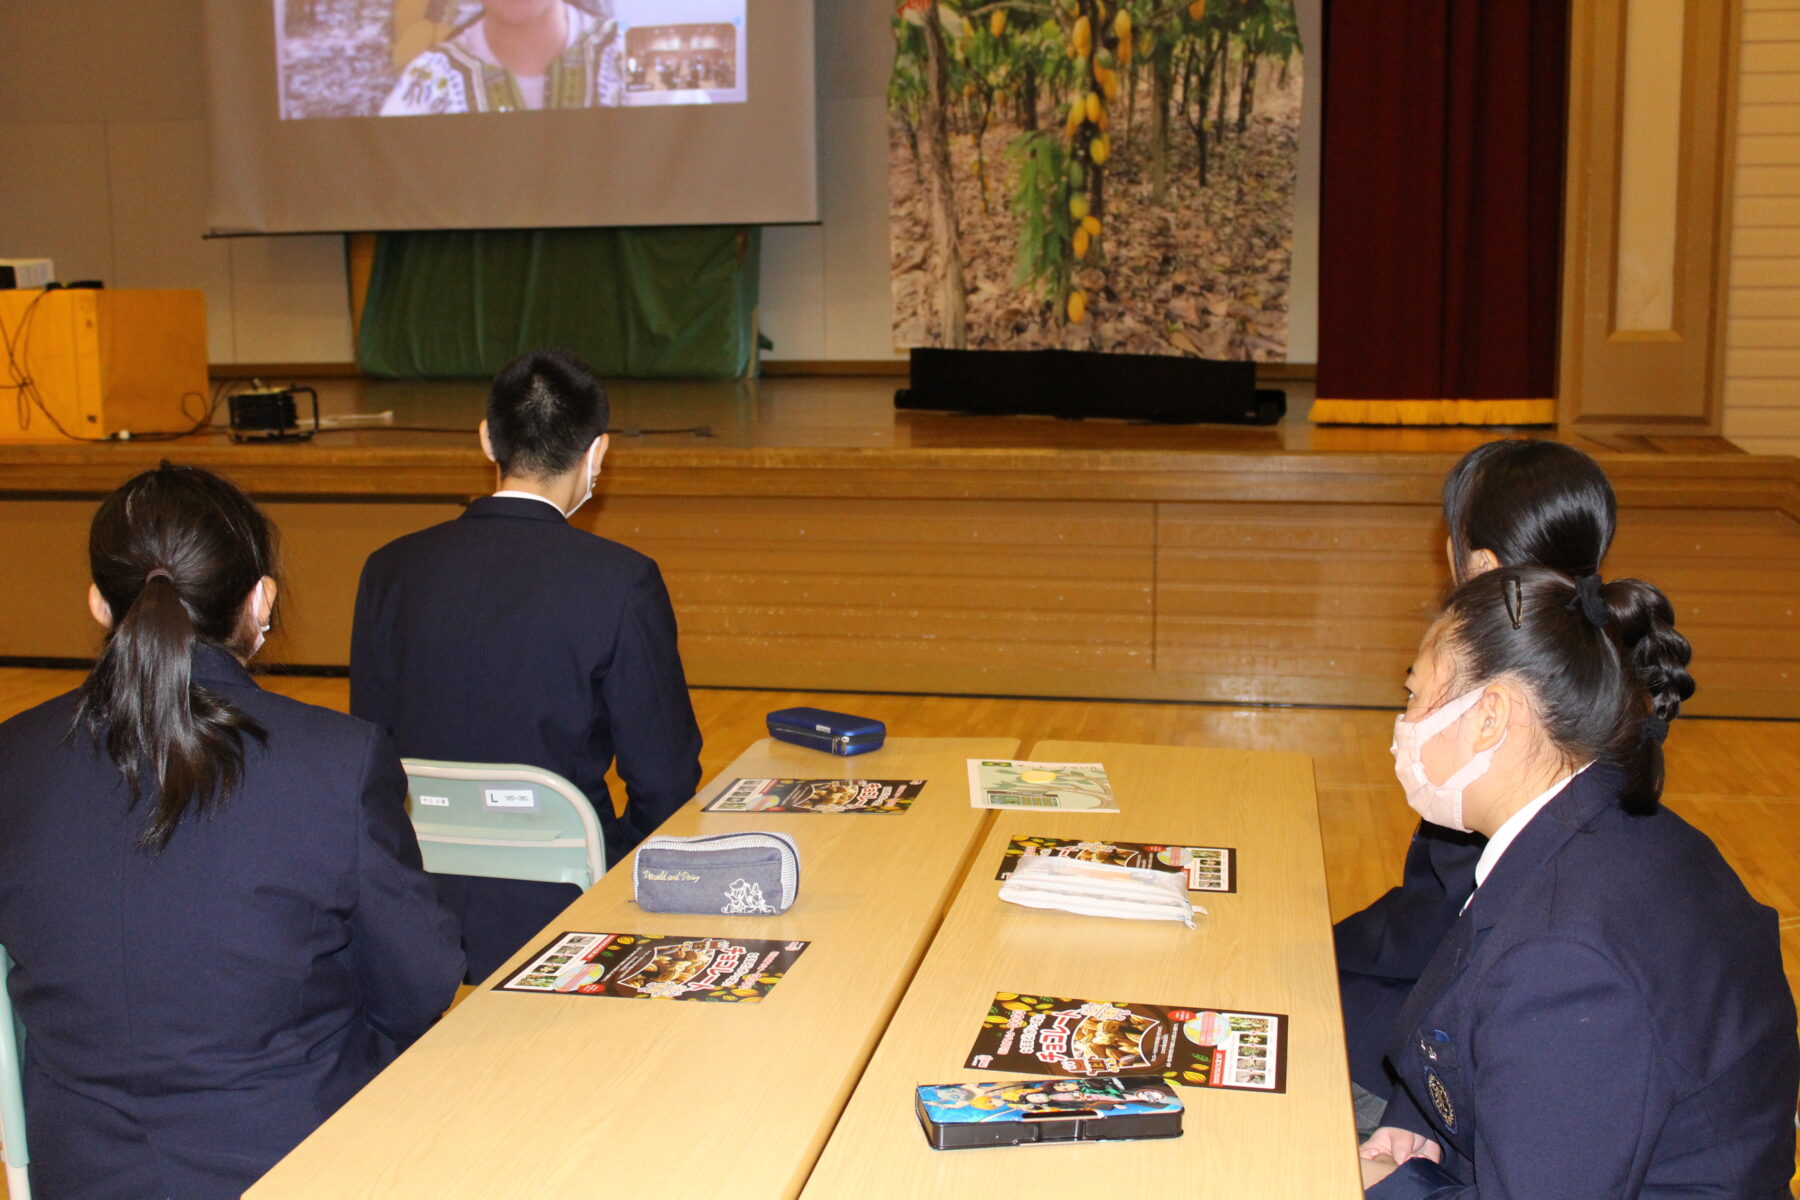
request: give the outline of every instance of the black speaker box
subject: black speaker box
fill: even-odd
[[[915,348],[910,354],[910,386],[895,393],[895,407],[998,415],[1031,414],[1070,419],[1104,417],[1153,422],[1273,425],[1286,413],[1285,393],[1256,387],[1255,364],[1164,356],[1055,350],[1003,351]]]

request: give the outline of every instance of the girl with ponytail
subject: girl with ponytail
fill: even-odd
[[[1472,449],[1452,468],[1441,491],[1447,556],[1454,585],[1501,566],[1545,565],[1572,577],[1596,577],[1614,535],[1617,501],[1604,473],[1591,457],[1566,444],[1543,440],[1498,439]],[[1388,1035],[1409,991],[1474,887],[1473,869],[1484,845],[1482,837],[1421,821],[1407,850],[1402,882],[1366,908],[1338,922],[1333,933],[1359,1131],[1373,1131],[1394,1084],[1383,1061]]]
[[[0,724],[0,940],[16,963],[7,982],[28,1037],[25,1085],[33,1193],[39,1198],[236,1197],[427,1027],[451,999],[464,968],[453,924],[438,906],[405,813],[405,779],[392,748],[372,725],[260,691],[246,670],[272,620],[277,590],[274,528],[234,486],[203,470],[165,465],[135,477],[101,503],[90,532],[90,611],[108,633],[97,663],[82,688]]]
[[[1409,708],[1396,722],[1392,753],[1409,803],[1427,823],[1484,836],[1475,889],[1413,988],[1393,1030],[1386,1058],[1400,1086],[1362,1156],[1370,1200],[1517,1198],[1548,1200],[1714,1195],[1773,1200],[1784,1195],[1793,1155],[1792,1105],[1800,1080],[1794,1005],[1782,969],[1775,913],[1754,901],[1708,839],[1660,805],[1666,726],[1694,691],[1687,642],[1675,631],[1668,599],[1647,583],[1522,567],[1491,570],[1460,585],[1426,636],[1409,674]]]

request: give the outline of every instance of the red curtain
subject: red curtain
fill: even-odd
[[[1510,399],[1555,397],[1569,0],[1328,0],[1321,226],[1318,395],[1338,399]]]

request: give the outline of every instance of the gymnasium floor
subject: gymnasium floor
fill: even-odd
[[[1392,712],[1348,709],[1240,708],[1169,704],[694,689],[693,702],[706,742],[701,764],[708,780],[750,742],[763,735],[762,714],[776,708],[805,703],[878,717],[898,736],[1006,735],[1031,742],[1047,738],[1176,744],[1298,751],[1313,756],[1333,920],[1357,910],[1396,883],[1413,818],[1394,781],[1388,748]],[[1711,836],[1757,898],[1779,911],[1789,984],[1800,990],[1800,722],[1686,719],[1677,723],[1668,742],[1667,804]],[[77,685],[79,672],[0,668],[0,720]],[[265,677],[264,687],[337,710],[347,707],[348,683],[343,678]],[[1203,798],[1207,781],[1195,779],[1194,794]]]

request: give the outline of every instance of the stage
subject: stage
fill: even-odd
[[[1286,379],[1289,415],[1275,427],[1172,426],[894,411],[895,377],[806,377],[712,384],[612,383],[614,436],[596,497],[575,521],[657,558],[677,606],[690,681],[698,685],[1397,707],[1403,671],[1446,580],[1438,488],[1457,455],[1504,430],[1317,428],[1305,422],[1311,383]],[[314,379],[328,423],[392,411],[393,429],[335,428],[306,444],[236,445],[217,433],[166,443],[0,446],[0,561],[11,581],[0,612],[0,656],[15,660],[83,658],[96,642],[83,608],[85,526],[97,496],[162,457],[209,466],[235,478],[265,502],[285,533],[288,616],[271,649],[287,665],[333,669],[345,664],[356,575],[367,552],[399,534],[451,516],[494,481],[474,442],[484,385]],[[1668,588],[1695,649],[1696,713],[1800,718],[1800,459],[1746,455],[1720,438],[1669,437],[1574,442],[1600,458],[1620,494],[1620,530],[1606,574],[1643,576]]]

